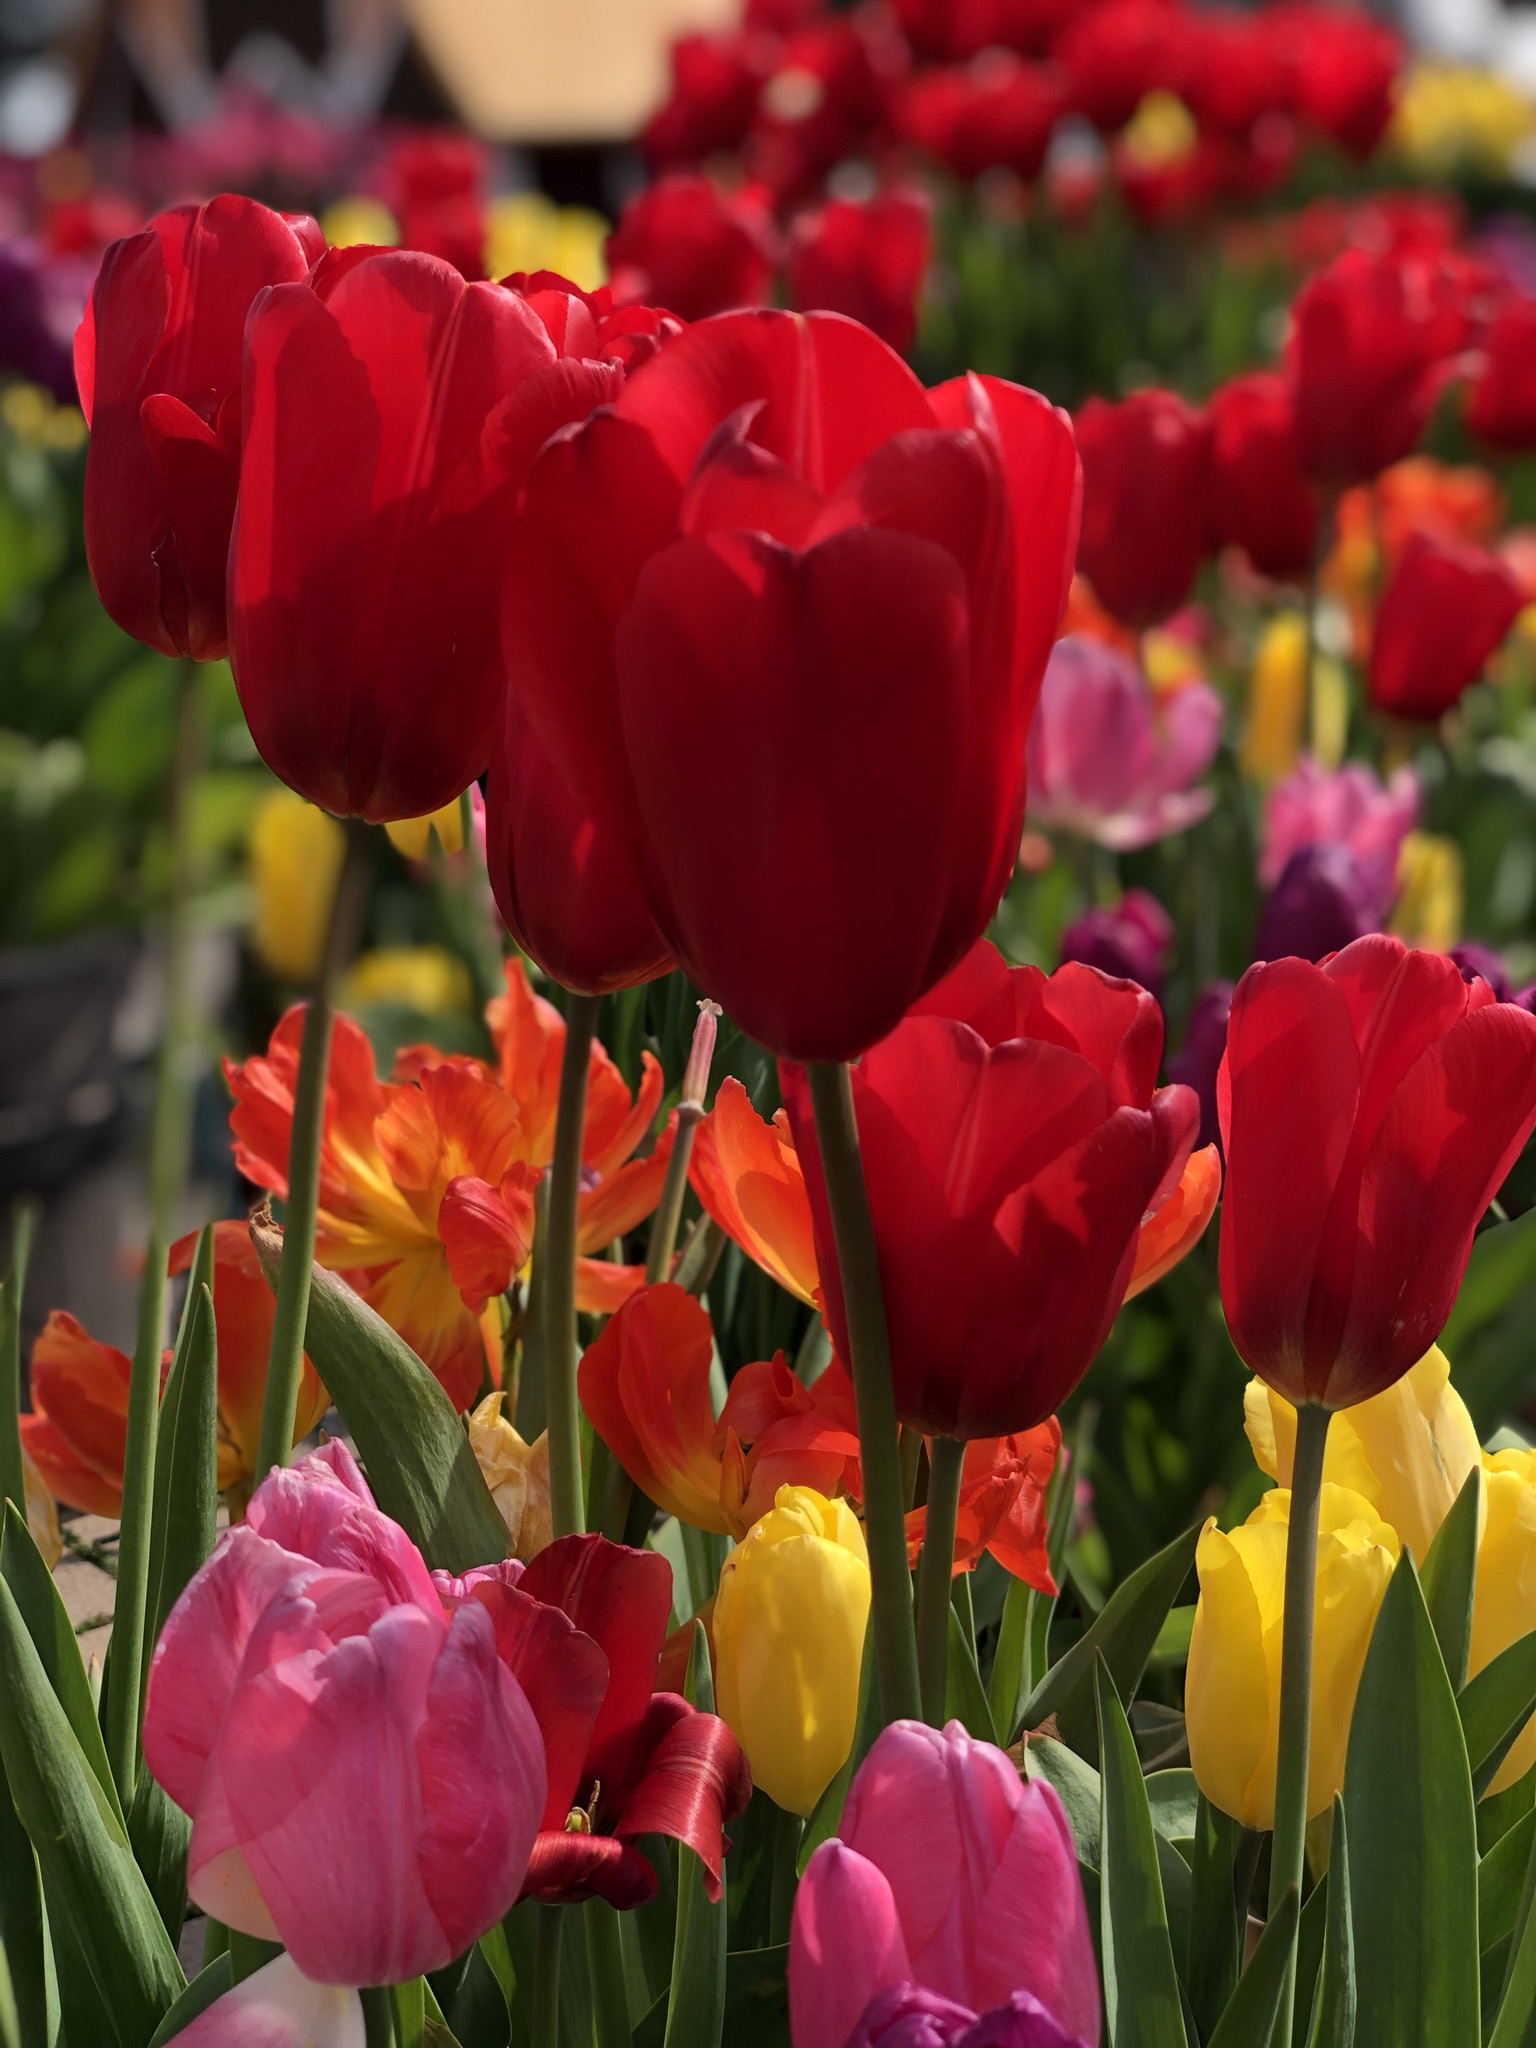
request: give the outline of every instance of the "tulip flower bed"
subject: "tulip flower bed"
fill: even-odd
[[[23,1213],[0,1303],[0,2048],[770,2048],[1513,2048],[1536,2039],[1536,1481],[1528,1323],[1536,1291],[1536,655],[1532,640],[1536,307],[1508,247],[1432,193],[1344,197],[1238,222],[1305,146],[1368,158],[1391,117],[1401,48],[1364,18],[1299,5],[1203,20],[1141,1],[925,7],[880,17],[758,5],[740,38],[686,38],[646,149],[663,174],[624,213],[596,291],[546,269],[488,282],[458,211],[382,249],[233,193],[165,210],[106,250],[75,342],[90,577],[112,622],[169,664],[193,710],[228,666],[251,743],[282,785],[253,848],[259,944],[291,999],[223,1060],[230,1155],[255,1204],[172,1241],[187,1165],[194,770],[178,746],[164,816],[166,1035],[150,1129],[150,1221],[132,1355],[54,1309],[22,1365]],[[1039,273],[1070,281],[1074,226],[1053,133],[1092,123],[1131,214],[1207,224],[1202,264],[1264,244],[1263,286],[1231,331],[1212,296],[1199,348],[1059,361],[1050,398],[999,370],[1056,360],[1074,320],[1013,327],[963,282],[1025,224]],[[402,902],[439,919],[451,1029],[371,1034],[340,996],[383,984]],[[120,1519],[110,1654],[88,1671],[55,1583],[57,1507]],[[900,148],[946,165],[939,224],[962,290],[927,289],[929,216],[894,179],[870,199],[828,189],[837,162]],[[999,171],[1051,194],[1039,221]]]

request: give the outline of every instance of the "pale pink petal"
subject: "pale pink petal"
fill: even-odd
[[[872,1998],[883,1989],[912,1976],[899,1917],[889,1883],[876,1865],[834,1838],[821,1844],[810,1859],[795,1896],[787,1977],[793,2048],[843,2048]]]
[[[289,1956],[281,1955],[232,1988],[174,2036],[179,2048],[365,2048],[365,2025],[361,2001],[355,1989],[317,1984],[303,1977]]]
[[[246,1526],[293,1552],[330,1568],[364,1573],[377,1580],[390,1602],[409,1602],[433,1612],[439,1607],[424,1560],[404,1529],[377,1509],[348,1449],[334,1440],[290,1466],[272,1471],[256,1490],[247,1510]]]

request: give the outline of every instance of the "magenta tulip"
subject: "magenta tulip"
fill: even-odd
[[[520,1685],[499,1659],[491,1618],[472,1605],[446,1617],[423,1560],[405,1532],[378,1510],[348,1450],[334,1442],[262,1482],[244,1525],[227,1533],[175,1605],[151,1663],[143,1745],[149,1770],[192,1821],[187,1887],[194,1901],[229,1927],[283,1944],[304,1976],[320,1984],[363,1986],[401,1981],[444,1966],[510,1909],[521,1888],[547,1792],[543,1737]]]
[[[1024,1782],[1009,1757],[952,1722],[942,1731],[900,1721],[882,1731],[854,1778],[837,1835],[812,1856],[796,1897],[790,1944],[789,1993],[793,2048],[846,2048],[881,1994],[901,1985],[934,1994],[973,2015],[998,2015],[1023,1991],[1040,2004],[1066,2037],[1096,2048],[1101,2034],[1098,1982],[1073,1843],[1061,1805],[1050,1785]]]

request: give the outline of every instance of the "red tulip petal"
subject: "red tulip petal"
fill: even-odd
[[[1183,1259],[1199,1239],[1213,1216],[1222,1185],[1220,1150],[1214,1142],[1190,1154],[1178,1183],[1171,1195],[1145,1218],[1138,1234],[1135,1265],[1125,1299],[1130,1299],[1155,1283]]]
[[[716,1715],[696,1712],[675,1695],[657,1694],[651,1702],[635,1748],[646,1757],[643,1774],[626,1795],[613,1831],[626,1838],[662,1832],[692,1849],[704,1865],[706,1894],[712,1899],[720,1897],[720,1872],[726,1846],[721,1827],[744,1811],[752,1791],[750,1772],[736,1737]]]
[[[602,1898],[618,1910],[631,1910],[649,1903],[657,1894],[657,1879],[654,1869],[638,1847],[609,1835],[564,1830],[539,1833],[527,1866],[522,1894],[552,1905],[577,1904],[590,1897]]]

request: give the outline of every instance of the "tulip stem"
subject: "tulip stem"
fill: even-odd
[[[870,1570],[875,1659],[882,1722],[921,1718],[921,1694],[912,1617],[911,1579],[907,1561],[903,1491],[889,1345],[877,1250],[864,1179],[849,1067],[844,1063],[814,1063],[807,1072],[846,1317],[858,1423]]]
[[[1274,1828],[1268,1909],[1273,1916],[1292,1886],[1300,1893],[1304,1870],[1309,1761],[1314,1619],[1320,1496],[1330,1410],[1312,1401],[1298,1405],[1286,1553]],[[1293,1938],[1273,2039],[1276,2044],[1290,2044],[1295,1997],[1296,1945]]]
[[[531,2036],[532,2048],[556,2048],[559,2040],[561,1953],[564,1908],[551,1905],[540,1905],[537,1910],[532,1993]]]
[[[781,1807],[775,1811],[770,1898],[770,1946],[778,1946],[788,1942],[798,1877],[798,1860],[805,1825],[800,1815]]]
[[[346,850],[331,906],[319,968],[304,1018],[290,1132],[283,1239],[254,1476],[256,1481],[289,1460],[300,1384],[318,1212],[320,1171],[336,980],[356,940],[371,849],[369,828],[359,819],[346,820]]]
[[[11,1235],[9,1267],[0,1283],[0,1503],[11,1498],[24,1521],[27,1517],[24,1469],[19,1429],[21,1328],[22,1298],[37,1212],[33,1204],[25,1200],[17,1204],[11,1215]]]
[[[201,700],[196,664],[184,661],[178,677],[173,748],[167,792],[169,865],[162,937],[163,1013],[148,1150],[148,1228],[127,1408],[119,1550],[109,1679],[103,1713],[105,1747],[125,1813],[131,1807],[137,1771],[147,1613],[161,1358],[164,1341],[166,1265],[176,1211],[181,1201],[190,1153],[192,1080],[188,1056],[195,1053],[190,976],[191,901],[195,886],[195,858],[190,827],[190,798],[202,753]]]
[[[553,1154],[550,1168],[545,1265],[541,1280],[552,1525],[555,1536],[584,1533],[585,1519],[577,1376],[578,1356],[575,1289],[583,1136],[590,1055],[601,998],[573,993],[568,996]]]
[[[917,1638],[923,1717],[933,1727],[942,1727],[944,1718],[949,1642],[950,1601],[955,1529],[966,1443],[954,1437],[936,1436],[930,1442],[929,1481],[924,1538],[918,1570]]]

